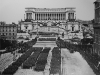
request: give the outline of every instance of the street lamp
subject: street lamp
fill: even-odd
[[[59,36],[59,25],[57,25],[58,29],[58,38]]]
[[[39,23],[37,21],[37,38],[38,36],[38,25]]]

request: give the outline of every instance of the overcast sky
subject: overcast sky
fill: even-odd
[[[76,17],[77,19],[86,20],[90,20],[94,18],[94,6],[93,2],[96,0],[0,0],[0,21],[5,21],[7,23],[11,23],[13,22],[18,23],[18,21],[22,19],[22,20],[24,19],[25,9],[27,7],[43,8],[60,8],[71,7],[75,7],[76,9]]]

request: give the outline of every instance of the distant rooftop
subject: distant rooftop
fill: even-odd
[[[100,0],[96,0],[94,3],[100,2]]]
[[[36,8],[32,7],[28,7],[24,9],[75,9],[75,7],[71,7],[61,8]]]
[[[18,25],[14,23],[10,24],[6,24],[5,22],[0,22],[0,26],[16,26]]]

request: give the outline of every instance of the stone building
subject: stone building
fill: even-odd
[[[94,26],[93,25],[94,29],[94,53],[97,53],[100,57],[100,0],[96,0],[94,3],[95,7],[95,13]]]
[[[81,29],[81,23],[80,23],[77,21],[76,20],[75,16],[76,17],[75,13],[76,14],[75,8],[71,7],[72,8],[24,8],[26,9],[25,14],[25,20],[20,22],[21,31],[22,30],[28,32],[30,32],[35,31],[38,26],[45,26],[49,27],[50,28],[48,29],[46,29],[50,31],[50,29],[52,30],[50,27],[52,26],[56,26],[56,28],[59,27],[59,29],[64,29],[66,32],[63,34],[66,34],[66,36],[69,29],[69,32],[73,32],[79,31],[79,34],[81,35],[78,37],[83,38],[81,37],[80,36],[82,36]],[[71,35],[70,39],[71,38],[72,38],[73,33],[72,34],[70,33]],[[39,27],[41,29],[42,31],[41,27]],[[63,32],[63,31],[61,32],[62,34]],[[61,30],[57,30],[59,31]]]
[[[68,21],[66,26],[66,30],[69,32],[67,34],[69,39],[74,38],[78,38],[83,39],[83,37],[82,24],[78,21]]]
[[[0,23],[0,37],[3,38],[7,39],[8,40],[16,40],[17,34],[17,25],[16,24],[12,24]]]

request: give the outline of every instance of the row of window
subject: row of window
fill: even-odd
[[[17,30],[5,30],[1,29],[0,31],[2,32],[6,31],[6,32],[10,31],[9,32],[13,31],[13,32]]]
[[[8,29],[13,29],[17,27],[0,27],[1,29],[5,29],[3,28]]]
[[[16,35],[16,33],[0,33],[0,35]]]
[[[7,37],[7,39],[17,39],[14,37]]]

